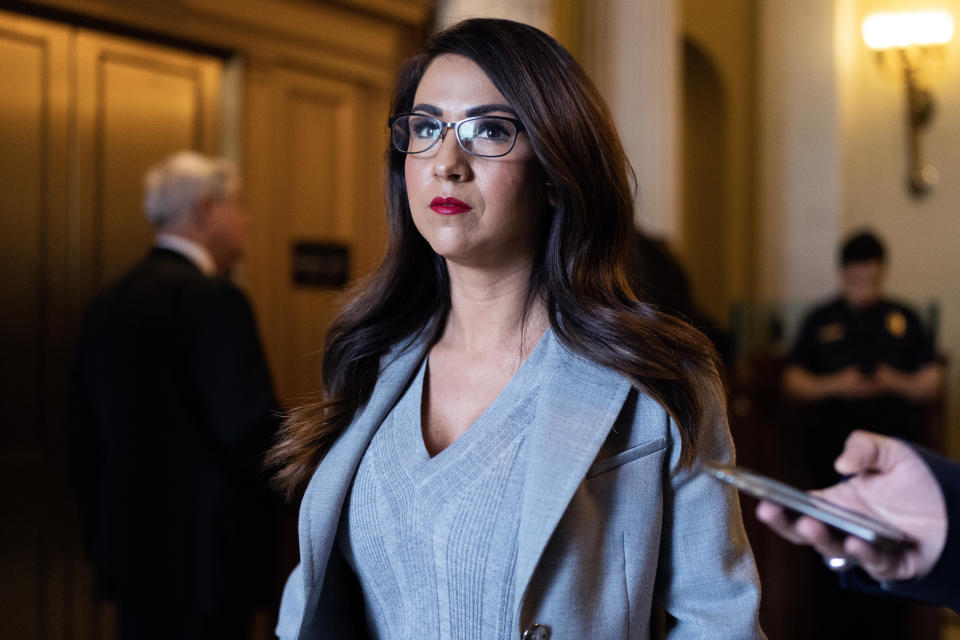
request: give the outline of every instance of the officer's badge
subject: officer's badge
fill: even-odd
[[[820,327],[817,333],[818,341],[822,343],[830,343],[842,340],[846,334],[846,329],[843,323],[836,322]]]
[[[903,313],[899,311],[890,311],[885,318],[885,325],[888,332],[895,338],[903,338],[906,333],[907,327],[907,320]]]

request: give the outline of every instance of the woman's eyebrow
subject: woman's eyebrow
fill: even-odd
[[[441,109],[435,106],[428,104],[423,103],[419,103],[412,108],[412,112],[418,112],[420,111],[428,113],[433,116],[437,117],[441,117],[443,113]]]
[[[513,108],[506,104],[496,103],[490,103],[471,107],[465,111],[466,117],[472,117],[497,112],[503,112],[508,113],[515,117],[516,113]],[[439,118],[443,116],[443,110],[433,105],[425,103],[418,103],[412,109],[413,112],[424,112]]]
[[[494,112],[506,112],[516,117],[516,113],[513,108],[505,104],[486,104],[473,107],[466,110],[466,116],[471,117],[481,115],[485,115]]]

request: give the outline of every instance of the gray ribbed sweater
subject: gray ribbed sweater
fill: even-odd
[[[431,459],[423,442],[420,414],[426,362],[377,432],[360,463],[341,520],[338,541],[347,560],[359,578],[364,594],[367,621],[372,637],[387,640],[510,638],[512,629],[517,533],[524,453],[523,438],[526,428],[532,423],[546,342],[553,338],[549,329],[506,388],[463,435]]]

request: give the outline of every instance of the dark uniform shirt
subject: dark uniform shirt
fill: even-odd
[[[790,361],[817,375],[834,373],[850,366],[856,366],[869,375],[880,364],[886,364],[898,370],[913,372],[934,361],[935,355],[932,343],[914,312],[903,305],[883,300],[868,308],[860,310],[853,309],[840,297],[811,312],[804,322],[790,357]]]
[[[916,313],[902,305],[884,299],[865,309],[852,309],[841,297],[813,310],[803,322],[790,358],[790,362],[816,375],[832,374],[851,366],[858,367],[866,376],[872,373],[883,363],[904,372],[914,372],[935,361],[935,351],[930,337],[925,331]],[[807,456],[822,473],[823,481],[832,480],[832,461],[840,452],[847,436],[853,429],[865,429],[914,441],[922,440],[922,410],[904,398],[892,394],[865,399],[831,398],[818,403],[808,417]]]

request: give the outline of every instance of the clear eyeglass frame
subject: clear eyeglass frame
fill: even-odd
[[[525,130],[521,121],[513,117],[489,115],[472,116],[455,122],[445,122],[436,117],[421,113],[401,113],[390,118],[387,123],[391,133],[391,145],[395,150],[408,155],[421,154],[436,148],[438,142],[444,139],[447,131],[453,128],[459,146],[467,153],[478,157],[493,158],[505,156],[514,148],[519,134]],[[473,149],[473,143],[479,136],[468,136],[463,129],[464,125],[472,126],[484,122],[492,122],[507,127],[507,131],[512,133],[508,145],[496,143],[497,153],[479,152]],[[412,151],[409,148],[410,130],[406,125],[411,117],[433,125],[431,140],[423,148]]]

